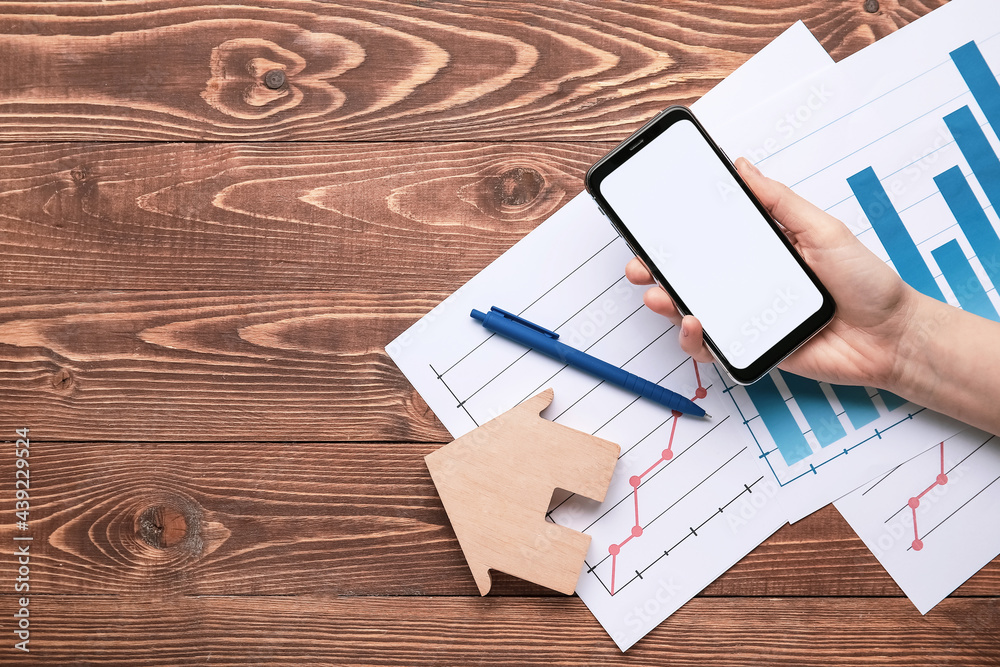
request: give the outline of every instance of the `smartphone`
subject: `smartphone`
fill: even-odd
[[[586,188],[624,240],[674,302],[680,312],[700,318],[707,345],[734,381],[744,385],[755,382],[833,319],[835,302],[737,172],[735,167],[686,107],[674,106],[665,110],[596,163],[586,174]]]

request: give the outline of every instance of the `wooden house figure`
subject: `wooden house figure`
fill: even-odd
[[[567,594],[573,593],[591,540],[589,536],[544,519],[554,490],[558,488],[603,502],[621,449],[618,445],[542,418],[539,413],[553,401],[553,389],[547,389],[424,458],[482,596],[491,589],[490,569],[498,570]]]

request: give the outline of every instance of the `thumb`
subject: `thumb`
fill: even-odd
[[[785,185],[767,177],[754,165],[743,157],[739,157],[735,164],[739,173],[774,219],[807,245],[814,247],[834,246],[848,241],[846,235],[853,239],[853,235],[843,223],[820,209],[794,192]]]

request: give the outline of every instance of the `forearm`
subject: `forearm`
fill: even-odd
[[[924,296],[915,297],[908,326],[900,337],[896,351],[895,371],[886,388],[918,404],[953,417],[971,425],[995,434],[1000,434],[1000,324],[982,318]]]

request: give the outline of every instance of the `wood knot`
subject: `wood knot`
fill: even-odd
[[[78,193],[85,194],[93,189],[97,183],[97,174],[94,169],[83,164],[71,168],[70,175],[73,185]]]
[[[201,558],[213,552],[228,540],[231,532],[223,525],[211,519],[197,501],[185,494],[162,491],[143,484],[135,503],[130,503],[108,520],[105,527],[106,538],[111,544],[120,543],[123,547],[116,552],[122,563],[137,566],[146,573],[153,572],[148,568],[171,568],[182,567],[192,559]],[[95,523],[94,534],[101,532]]]
[[[72,373],[67,368],[61,368],[52,376],[51,383],[53,388],[59,391],[67,391],[71,390],[75,383]]]
[[[865,0],[864,5],[864,10],[869,13],[874,13],[878,12],[880,7],[878,0]]]
[[[166,506],[154,506],[146,509],[138,517],[136,521],[136,531],[141,540],[154,548],[163,549],[169,548],[182,542],[188,535],[189,523],[183,512],[174,507]]]
[[[78,185],[84,184],[89,176],[89,171],[86,165],[79,165],[71,169],[70,174],[73,181]]]
[[[508,170],[497,176],[490,177],[490,184],[500,206],[517,207],[522,206],[531,202],[538,196],[545,184],[544,177],[537,171],[531,168],[517,167]]]
[[[291,39],[287,42],[295,51],[263,38],[240,37],[228,40],[213,48],[209,65],[212,74],[200,96],[213,108],[231,117],[248,120],[261,120],[279,113],[296,111],[308,95],[310,112],[317,114],[329,112],[343,106],[346,94],[329,81],[359,66],[366,57],[360,45],[344,37],[323,33],[303,33],[301,39]]]

